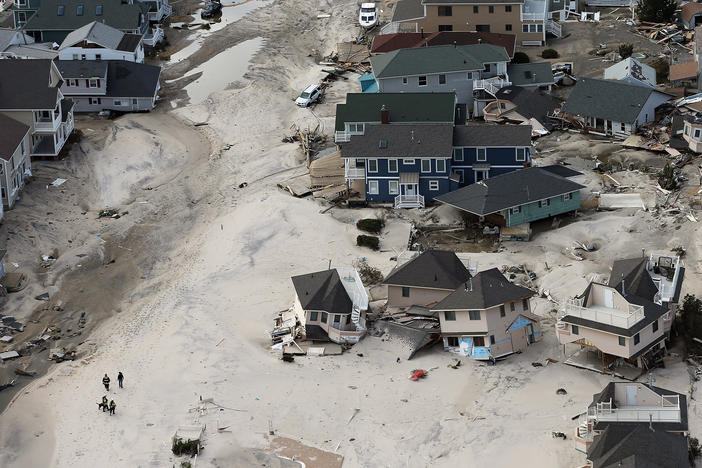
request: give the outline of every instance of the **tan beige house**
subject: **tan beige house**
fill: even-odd
[[[393,269],[382,284],[387,285],[387,307],[391,310],[403,310],[413,306],[430,307],[438,303],[451,293],[460,285],[468,281],[471,275],[469,271],[453,251],[430,250],[422,253],[413,259]]]
[[[688,115],[683,117],[684,121],[683,132],[683,138],[687,143],[690,150],[697,153],[702,153],[702,118],[690,115]]]
[[[547,33],[559,38],[563,35],[560,21],[565,19],[572,4],[565,0],[401,0],[396,5],[391,22],[381,30],[381,34],[388,34],[400,32],[422,32],[429,33],[445,31],[470,31],[515,34],[517,38],[517,43],[523,45],[544,45]]]
[[[494,360],[525,349],[542,338],[542,334],[539,319],[530,310],[530,298],[535,294],[531,290],[512,284],[497,269],[493,268],[479,273],[459,287],[438,304],[430,309],[439,316],[444,348],[448,351],[481,360]]]

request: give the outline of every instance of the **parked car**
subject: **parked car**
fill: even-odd
[[[321,96],[321,88],[317,85],[310,85],[304,90],[296,100],[296,105],[303,107],[307,107],[319,100]]]
[[[359,14],[359,22],[360,26],[367,29],[372,27],[376,25],[378,21],[377,9],[375,3],[362,3]]]
[[[205,19],[206,18],[211,18],[216,16],[221,13],[222,5],[219,1],[213,0],[209,0],[205,5],[201,13],[201,18]]]

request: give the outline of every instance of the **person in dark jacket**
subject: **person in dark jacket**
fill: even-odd
[[[117,376],[119,388],[123,388],[123,381],[124,377],[121,371],[119,373],[118,371],[118,376]]]
[[[111,400],[109,404],[109,414],[111,415],[115,414],[116,405],[114,401],[115,400]]]
[[[101,403],[98,404],[99,409],[102,409],[103,413],[104,412],[108,410],[108,401],[105,395],[104,397],[103,395]]]
[[[110,379],[107,374],[105,374],[102,380],[102,382],[107,392],[109,390]]]

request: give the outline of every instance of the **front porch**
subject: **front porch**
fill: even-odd
[[[424,208],[425,204],[424,196],[419,193],[419,173],[400,173],[399,186],[400,193],[394,199],[395,208]]]

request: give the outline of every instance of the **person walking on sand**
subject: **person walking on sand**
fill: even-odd
[[[102,382],[107,392],[109,390],[110,379],[107,374],[105,374],[102,380]]]
[[[114,401],[115,400],[111,400],[109,404],[109,414],[111,415],[115,414],[116,405]]]
[[[101,403],[98,404],[99,409],[103,409],[102,410],[104,413],[108,408],[108,401],[105,395],[104,397],[103,395]]]
[[[124,377],[121,371],[118,372],[118,378],[117,376],[119,388],[123,388],[123,381]]]

